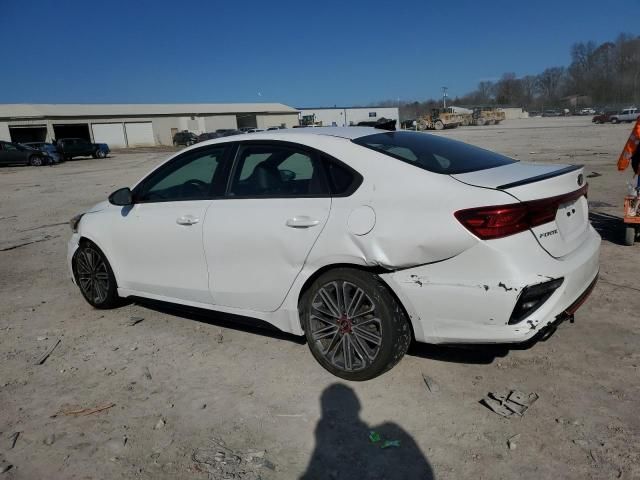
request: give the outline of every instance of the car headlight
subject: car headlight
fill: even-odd
[[[71,218],[69,222],[70,227],[73,233],[77,233],[78,231],[78,226],[80,221],[84,214],[85,213],[81,213]]]

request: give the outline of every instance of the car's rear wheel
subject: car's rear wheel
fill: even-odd
[[[75,252],[72,261],[72,266],[75,279],[78,286],[82,294],[89,304],[99,309],[106,309],[113,308],[119,305],[119,298],[117,294],[117,287],[116,280],[110,265],[102,251],[94,244],[88,241],[84,241]]]
[[[100,159],[105,158],[106,156],[105,152],[102,150],[97,150],[96,153],[96,157]]]
[[[299,307],[302,323],[310,350],[318,362],[327,370],[338,377],[355,381],[367,380],[379,376],[397,364],[406,352],[411,340],[411,333],[409,323],[400,305],[379,277],[368,272],[347,268],[339,268],[327,272],[318,277],[301,298]]]
[[[620,121],[616,118],[612,118],[611,121],[612,124],[616,124]]]
[[[443,121],[437,120],[434,126],[436,130],[442,130],[444,127]]]
[[[34,166],[42,166],[43,164],[43,159],[41,156],[37,155],[32,155],[29,159],[29,165]]]

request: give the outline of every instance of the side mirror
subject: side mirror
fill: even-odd
[[[116,206],[128,206],[133,204],[133,195],[130,188],[126,187],[115,191],[108,197],[110,203]]]

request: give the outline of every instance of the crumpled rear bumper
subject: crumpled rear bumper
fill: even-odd
[[[572,253],[560,259],[553,258],[542,249],[529,231],[502,239],[479,243],[458,256],[436,263],[397,271],[381,275],[403,304],[411,320],[416,340],[431,343],[515,343],[530,340],[546,327],[552,325],[567,310],[579,301],[597,277],[599,266],[600,237],[590,225],[589,235],[582,245]],[[508,322],[523,288],[561,277],[565,280],[540,308],[517,324],[509,326]]]

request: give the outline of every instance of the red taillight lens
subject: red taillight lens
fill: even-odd
[[[455,216],[461,224],[479,238],[485,240],[500,238],[515,234],[546,223],[554,221],[559,205],[576,199],[587,194],[587,184],[580,189],[569,194],[538,200],[513,204],[466,209],[455,212]]]

